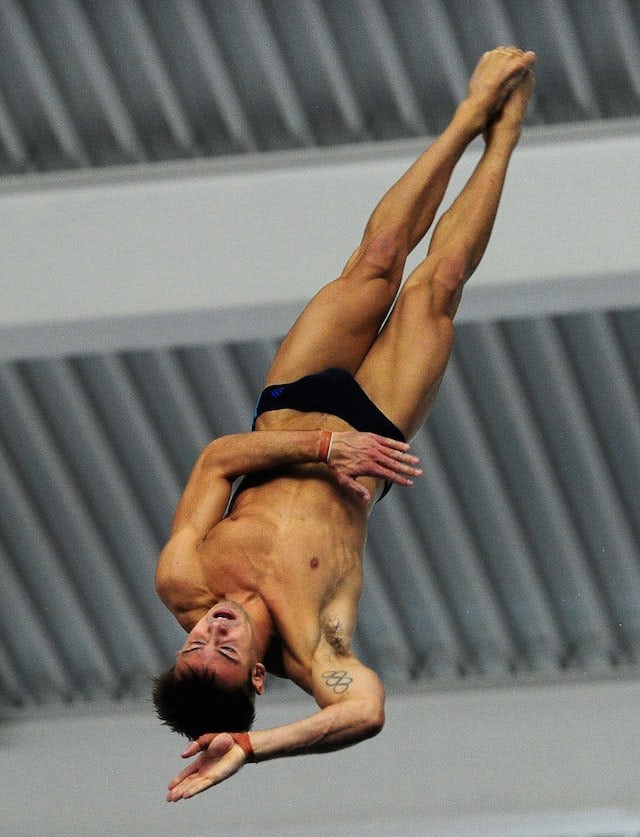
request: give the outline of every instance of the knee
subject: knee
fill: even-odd
[[[460,302],[463,288],[471,272],[467,260],[462,256],[448,256],[438,260],[431,274],[430,283],[432,304],[434,313],[442,315],[452,319],[456,312]]]
[[[400,232],[386,231],[372,235],[362,246],[362,263],[379,277],[392,277],[401,274],[408,254],[404,235]]]
[[[451,295],[454,295],[459,292],[468,278],[470,273],[468,261],[463,255],[455,255],[442,257],[438,260],[433,270],[432,279],[433,284],[441,287]]]
[[[436,345],[446,352],[450,351],[454,341],[455,333],[452,314],[448,307],[448,301],[443,299],[439,289],[430,284],[416,284],[406,285],[401,292],[396,303],[396,317],[403,331],[411,330],[413,337],[416,341],[427,341],[429,345]]]

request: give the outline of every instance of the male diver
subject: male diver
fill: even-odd
[[[339,277],[320,290],[298,318],[277,352],[256,410],[254,431],[220,438],[208,444],[197,461],[177,508],[170,538],[159,559],[156,579],[157,593],[188,634],[172,669],[155,681],[154,698],[161,720],[192,740],[183,757],[200,755],[169,784],[168,801],[188,798],[233,775],[247,762],[343,748],[379,733],[384,723],[384,690],[377,676],[349,650],[362,586],[362,560],[368,514],[392,483],[407,486],[422,473],[407,443],[424,423],[444,373],[454,338],[453,321],[464,284],[481,260],[490,236],[511,155],[517,143],[533,85],[534,53],[500,46],[482,56],[449,126],[386,194],[370,216],[362,240]],[[255,694],[262,694],[267,671],[290,679],[314,697],[319,709],[308,717],[276,728],[251,731]],[[464,189],[437,223],[425,258],[400,288],[405,260],[430,228],[456,163],[470,142],[482,133],[485,149]],[[230,504],[232,482],[244,478]]]

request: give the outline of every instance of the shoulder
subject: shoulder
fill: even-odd
[[[207,608],[211,595],[205,583],[202,565],[193,541],[185,531],[181,531],[170,539],[160,554],[157,564],[155,576],[155,585],[158,596],[169,610],[174,614],[182,626],[190,620],[189,614]]]

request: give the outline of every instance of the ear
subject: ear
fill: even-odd
[[[254,666],[252,674],[252,682],[256,694],[261,695],[264,689],[266,674],[266,667],[258,661]]]

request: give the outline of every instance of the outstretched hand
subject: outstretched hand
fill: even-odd
[[[397,484],[407,486],[412,485],[412,477],[422,476],[422,470],[416,467],[419,463],[419,458],[409,453],[409,444],[375,434],[356,431],[344,432],[334,432],[328,464],[340,485],[354,492],[366,502],[370,501],[371,495],[366,486],[358,482],[357,477],[365,476],[387,480]]]
[[[182,754],[183,759],[201,753],[201,755],[171,781],[168,787],[167,801],[173,802],[189,798],[226,779],[235,774],[246,763],[246,756],[243,750],[228,733],[207,733],[192,742]]]

